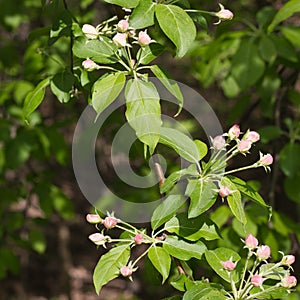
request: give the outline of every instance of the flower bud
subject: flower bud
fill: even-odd
[[[99,233],[95,233],[90,235],[88,236],[90,237],[88,237],[91,241],[97,245],[105,245],[105,244],[107,240],[106,236],[102,235],[104,234]]]
[[[266,245],[262,245],[260,246],[259,246],[256,253],[259,260],[265,260],[269,258],[271,253],[270,247]]]
[[[257,238],[252,235],[253,234],[248,234],[245,240],[245,244],[247,248],[251,249],[251,250],[257,247],[258,246],[258,242]]]
[[[268,166],[272,164],[273,162],[273,157],[272,155],[268,153],[268,154],[262,156],[259,161],[259,164],[264,166]]]
[[[250,150],[252,145],[251,141],[247,140],[240,140],[242,141],[238,142],[237,148],[240,152],[244,153]]]
[[[142,46],[146,46],[150,44],[152,40],[151,39],[149,35],[148,35],[146,30],[144,31],[140,31],[138,37],[138,43]]]
[[[142,244],[143,235],[141,234],[136,234],[136,236],[134,238],[135,243],[139,245]]]
[[[295,261],[295,256],[293,255],[286,255],[282,258],[281,263],[281,265],[285,265],[288,266],[292,265]]]
[[[84,24],[82,28],[82,31],[88,39],[97,39],[99,34],[96,28],[93,26],[89,24]]]
[[[223,198],[226,197],[231,194],[231,192],[229,188],[225,186],[221,187],[219,191],[219,195]]]
[[[127,277],[131,276],[133,272],[132,268],[129,266],[123,266],[122,268],[121,266],[120,272],[122,276]]]
[[[88,71],[92,71],[98,69],[99,67],[93,60],[87,59],[83,61],[82,64],[83,68]]]
[[[253,285],[253,286],[257,287],[262,286],[264,280],[262,276],[258,275],[253,275],[251,278],[251,282]]]
[[[97,224],[102,222],[102,218],[97,214],[87,214],[86,218],[87,222],[89,222],[91,224]]]
[[[113,217],[106,217],[103,222],[103,224],[107,229],[111,229],[115,227],[117,224],[117,219]]]
[[[223,136],[219,135],[215,137],[212,142],[213,146],[216,150],[220,150],[224,148],[226,144],[226,142]]]
[[[222,263],[223,268],[228,271],[233,271],[235,269],[236,265],[236,263],[232,262],[231,258],[230,260],[223,262]]]
[[[232,140],[238,138],[240,134],[240,129],[239,125],[236,124],[234,125],[229,129],[228,134],[229,138]]]
[[[127,34],[125,33],[118,33],[112,38],[114,39],[112,39],[115,44],[120,48],[121,47],[125,47],[127,43]]]
[[[216,16],[222,21],[226,20],[230,20],[232,19],[234,15],[233,14],[230,10],[223,8],[225,7],[221,4],[219,4],[220,8],[221,8],[219,12],[216,13]]]
[[[120,20],[117,25],[117,30],[122,33],[126,32],[128,30],[129,26],[129,22],[127,20],[123,19],[124,20]]]
[[[249,131],[243,136],[243,140],[247,140],[251,142],[252,143],[254,143],[260,140],[260,136],[259,133],[258,133],[254,131]]]
[[[284,277],[281,281],[281,286],[287,288],[291,288],[297,285],[297,280],[295,276],[288,276]]]

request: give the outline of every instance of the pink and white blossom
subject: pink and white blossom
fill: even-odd
[[[258,275],[253,275],[251,278],[251,284],[252,282],[253,286],[258,287],[262,286],[264,279],[262,276]]]
[[[230,260],[222,262],[222,265],[225,270],[229,271],[233,271],[235,269],[236,265],[236,263],[232,262],[231,258]]]
[[[297,280],[295,276],[288,276],[284,277],[281,281],[281,286],[287,288],[291,288],[297,285]]]
[[[138,35],[138,42],[141,46],[145,46],[149,45],[152,41],[150,36],[148,35],[146,30],[144,31],[140,31]]]
[[[134,242],[139,245],[142,244],[143,236],[142,234],[136,234],[134,238]]]
[[[257,238],[252,235],[253,234],[248,234],[245,240],[245,244],[247,248],[251,250],[256,248],[258,246],[258,242]]]
[[[133,269],[129,266],[123,266],[122,268],[121,266],[120,272],[123,277],[128,277],[132,275],[133,271]]]
[[[118,222],[116,218],[112,217],[106,217],[103,222],[103,224],[107,229],[111,229],[115,227],[116,226]]]
[[[122,33],[126,32],[128,30],[129,26],[129,22],[127,20],[123,19],[124,20],[120,20],[117,25],[117,30]]]
[[[241,132],[240,133],[240,128],[238,124],[233,125],[230,129],[229,128],[228,135],[231,140],[238,138]]]
[[[259,164],[263,166],[268,166],[272,164],[273,162],[273,157],[272,155],[268,153],[269,154],[262,155],[259,161]]]
[[[90,59],[87,59],[83,61],[82,64],[83,68],[88,71],[92,71],[98,69],[99,69],[99,65],[97,65],[94,61]]]
[[[216,150],[220,150],[224,148],[226,146],[226,142],[223,136],[221,135],[219,135],[215,137],[212,142],[213,146]]]
[[[82,28],[82,31],[88,39],[97,39],[99,35],[99,33],[97,29],[93,26],[89,24],[84,24]]]
[[[102,222],[102,218],[97,214],[87,214],[86,218],[87,222],[89,222],[91,224],[97,224]]]
[[[112,41],[113,39],[113,41],[119,48],[124,47],[127,45],[127,34],[125,33],[115,33],[117,34],[113,37]]]
[[[262,245],[257,248],[257,252],[256,253],[259,260],[265,260],[269,258],[271,253],[270,247],[266,245]]]
[[[254,143],[260,140],[260,136],[259,133],[258,133],[255,131],[247,131],[243,137],[243,140],[247,140],[251,142],[252,143]]]
[[[219,195],[223,198],[224,198],[231,194],[232,192],[228,187],[224,186],[222,186],[219,190]]]
[[[282,258],[281,263],[281,265],[285,265],[288,266],[292,265],[295,261],[295,256],[293,255],[286,255]]]
[[[243,140],[239,141],[237,145],[237,150],[238,148],[239,152],[243,153],[247,152],[251,149],[252,143],[251,141],[247,140]]]

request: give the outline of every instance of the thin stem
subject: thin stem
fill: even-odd
[[[249,166],[247,166],[236,169],[228,171],[227,171],[220,175],[226,175],[241,171],[249,169],[258,167],[256,163],[253,164]]]
[[[249,248],[249,251],[245,264],[242,277],[241,280],[238,292],[239,297],[240,296],[242,289],[244,281],[248,266],[249,260],[251,256],[252,255],[250,255],[252,251]]]
[[[186,8],[185,12],[197,13],[201,13],[213,16],[216,16],[216,13],[214,12],[210,12],[201,10],[187,9]]]
[[[245,299],[247,300],[254,299],[260,296],[261,294],[266,293],[278,288],[278,286],[276,285],[274,286],[273,286],[260,292],[253,294],[246,298]]]
[[[149,248],[144,252],[136,259],[132,265],[132,269],[138,262],[138,261],[142,259],[149,251],[155,244],[156,243],[154,243],[149,246],[151,247],[147,247]]]
[[[230,273],[230,279],[232,290],[234,297],[234,299],[237,299],[238,295],[237,291],[233,278],[232,279],[233,275],[231,271]]]

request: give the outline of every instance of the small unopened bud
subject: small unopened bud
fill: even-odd
[[[134,238],[134,242],[139,245],[142,244],[143,235],[141,234],[136,234],[136,236]]]
[[[138,35],[138,42],[141,46],[145,46],[149,45],[152,41],[149,35],[148,35],[146,30],[144,31],[140,31]]]
[[[127,20],[123,19],[124,20],[120,20],[117,25],[117,30],[122,33],[126,32],[128,30],[129,26],[129,22]]]
[[[291,288],[297,285],[297,280],[295,276],[288,276],[284,277],[281,281],[281,286],[287,288]]]
[[[263,166],[268,166],[272,164],[273,162],[273,157],[272,155],[268,153],[268,154],[261,156],[260,161],[259,159],[259,164]]]
[[[240,140],[242,141],[238,142],[237,148],[240,152],[244,153],[249,151],[251,149],[252,143],[251,141],[247,140]]]
[[[262,276],[258,275],[253,275],[251,278],[251,282],[253,285],[253,286],[257,287],[262,286],[264,280]]]
[[[232,262],[231,258],[230,260],[223,262],[222,263],[223,268],[228,271],[233,271],[235,269],[236,265],[236,263]]]
[[[215,137],[212,142],[213,146],[216,150],[220,150],[224,148],[226,146],[226,142],[223,136],[219,135]]]
[[[94,61],[90,59],[87,59],[83,61],[82,64],[83,68],[88,71],[92,71],[98,69],[99,67]]]
[[[120,272],[122,276],[127,277],[131,276],[133,272],[132,268],[129,266],[123,266],[122,268],[121,266]]]
[[[118,223],[116,218],[112,217],[106,217],[103,222],[103,224],[107,229],[111,229],[115,227],[117,224]]]
[[[248,234],[245,240],[245,244],[247,248],[252,250],[253,249],[257,247],[258,246],[258,242],[257,238],[252,235],[253,234]]]
[[[97,224],[102,222],[102,218],[97,214],[88,214],[86,217],[87,222],[89,222],[91,224]]]
[[[259,246],[256,253],[259,260],[265,260],[269,258],[271,253],[270,247],[266,245],[262,245],[260,246]]]
[[[105,245],[106,241],[107,243],[107,237],[100,233],[95,233],[90,235],[88,236],[90,237],[88,237],[91,241],[97,245]]]
[[[281,265],[285,265],[288,266],[292,265],[295,261],[295,256],[293,255],[286,255],[282,258],[281,263]]]
[[[228,134],[229,138],[232,140],[238,138],[240,134],[240,129],[239,125],[236,124],[234,125],[229,129]]]
[[[112,39],[115,44],[120,48],[121,47],[125,47],[127,44],[127,34],[125,33],[118,33],[112,38],[114,39]]]
[[[243,137],[243,140],[247,140],[251,142],[252,143],[254,143],[260,140],[260,137],[259,133],[258,133],[255,131],[248,131],[248,133],[247,131]]]
[[[89,24],[84,24],[82,28],[82,31],[88,39],[97,39],[99,34],[96,28],[93,26]]]
[[[228,187],[224,186],[222,187],[221,187],[219,191],[219,195],[223,198],[224,198],[231,194],[232,193],[230,189]]]
[[[229,10],[224,8],[225,7],[221,4],[219,4],[220,8],[221,8],[219,12],[216,13],[216,15],[219,19],[221,21],[230,20],[234,17],[233,13]]]

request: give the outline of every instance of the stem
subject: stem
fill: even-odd
[[[258,297],[262,294],[268,292],[269,292],[279,287],[276,285],[274,286],[273,286],[260,292],[253,294],[246,298],[244,299],[247,300],[253,299],[257,297]]]
[[[249,260],[251,256],[250,253],[252,252],[250,249],[245,263],[245,264],[242,277],[241,280],[240,286],[238,292],[238,296],[242,295],[241,294],[242,289],[244,281],[248,266]]]
[[[253,168],[254,168],[258,167],[256,165],[256,163],[252,164],[253,165],[243,167],[236,169],[228,171],[227,171],[220,175],[225,175],[232,174],[232,173],[241,171]]]
[[[237,290],[233,279],[233,277],[232,279],[233,275],[231,271],[230,273],[230,278],[232,290],[234,297],[234,299],[239,299],[237,298],[238,296]]]
[[[215,12],[211,12],[200,10],[186,9],[185,12],[198,13],[196,12],[200,13],[207,14],[207,15],[216,16],[216,13]]]
[[[132,269],[138,262],[138,261],[144,257],[155,244],[156,243],[154,243],[149,246],[151,247],[147,247],[149,248],[137,258],[132,265]]]

